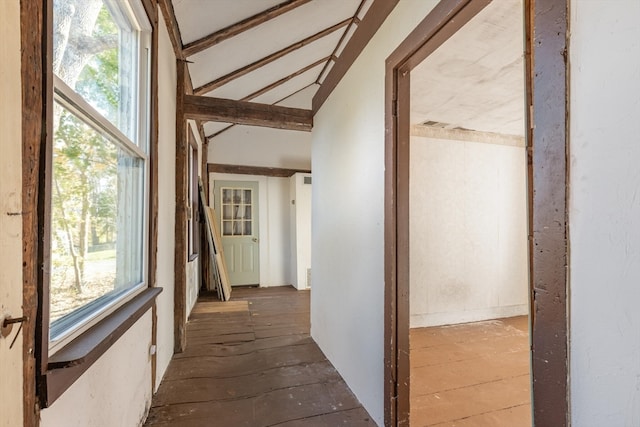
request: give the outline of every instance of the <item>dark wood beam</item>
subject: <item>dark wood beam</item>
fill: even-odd
[[[394,8],[399,0],[374,0],[365,16],[343,50],[337,61],[325,78],[320,88],[313,98],[312,111],[316,113],[343,77],[373,36],[389,14]]]
[[[313,82],[297,90],[272,104],[273,105],[277,105],[289,98],[304,90],[313,85],[318,84],[315,82]],[[213,139],[223,133],[229,130],[235,126],[237,125],[233,124],[232,124],[208,136],[205,137],[209,141]]]
[[[241,101],[248,101],[272,89],[309,70],[325,61],[332,59],[332,55],[317,61],[292,74],[241,99]],[[232,124],[206,137],[207,141],[208,141],[236,126],[235,124]],[[281,99],[271,105],[276,105],[288,98],[316,83],[311,83]]]
[[[525,2],[526,52],[526,79],[530,114],[525,115],[529,130],[528,165],[530,181],[529,188],[530,217],[529,224],[531,323],[531,356],[533,425],[565,427],[572,425],[570,417],[571,410],[569,380],[568,340],[570,332],[568,323],[570,310],[568,291],[570,285],[568,267],[570,252],[568,233],[570,229],[569,204],[569,155],[570,89],[569,85],[570,65],[567,53],[571,17],[569,0],[536,0]]]
[[[235,174],[252,175],[274,177],[289,177],[297,173],[311,173],[312,170],[300,169],[277,168],[240,165],[219,164],[214,163],[209,163],[206,170],[210,173],[224,173]]]
[[[175,142],[176,146],[175,173],[175,195],[176,199],[175,212],[175,247],[174,270],[174,353],[182,353],[186,347],[186,319],[187,315],[186,298],[186,288],[187,274],[186,267],[188,256],[187,230],[188,182],[188,142],[187,138],[188,126],[184,112],[184,99],[187,95],[188,77],[187,65],[185,61],[177,58],[176,63],[177,70],[176,129]]]
[[[184,114],[186,118],[209,121],[227,122],[237,124],[268,127],[281,129],[305,131],[311,131],[313,123],[312,111],[257,103],[200,96],[184,95]]]
[[[308,3],[311,0],[288,0],[243,20],[190,43],[184,45],[183,52],[186,57],[194,55],[223,41],[255,27],[279,16],[304,4]]]
[[[173,6],[171,0],[158,0],[158,4],[162,13],[168,29],[170,39],[173,46],[176,58],[181,59],[185,58],[183,51],[182,38],[180,32],[179,27]]]
[[[43,331],[45,320],[39,307],[49,302],[44,297],[46,287],[43,276],[44,246],[49,241],[44,241],[46,216],[44,210],[46,194],[51,192],[45,191],[47,173],[45,166],[46,152],[51,145],[46,137],[52,134],[52,122],[45,118],[52,117],[53,88],[52,83],[52,37],[45,34],[52,23],[52,1],[20,1],[20,29],[22,82],[21,87],[22,115],[21,130],[22,180],[21,214],[22,240],[22,315],[26,317],[22,332],[22,350],[16,347],[14,351],[22,351],[23,386],[12,391],[17,395],[23,394],[23,426],[40,426],[40,405],[38,401],[40,377],[42,373]],[[17,290],[19,285],[15,283],[11,285]]]
[[[274,61],[296,50],[301,48],[346,26],[353,21],[353,17],[348,18],[330,27],[276,52],[250,64],[221,77],[215,80],[205,84],[195,89],[194,92],[197,95],[202,95],[207,93],[253,71]],[[396,3],[399,0],[391,0]]]

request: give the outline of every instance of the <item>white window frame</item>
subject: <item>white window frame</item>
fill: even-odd
[[[114,144],[128,152],[133,157],[141,159],[144,163],[143,183],[142,236],[142,279],[140,283],[104,301],[87,314],[79,318],[76,323],[54,338],[50,336],[51,327],[50,320],[47,318],[48,354],[50,356],[87,330],[111,314],[147,288],[148,266],[150,168],[149,161],[151,110],[150,106],[151,76],[151,50],[152,28],[141,0],[118,0],[116,3],[124,15],[128,17],[133,28],[138,33],[137,44],[137,65],[135,78],[138,84],[136,104],[137,114],[137,143],[132,140],[57,76],[53,75],[54,100],[63,107],[75,115],[87,125],[111,139]],[[107,3],[111,0],[103,0]]]

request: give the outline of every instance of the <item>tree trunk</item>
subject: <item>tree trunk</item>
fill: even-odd
[[[58,201],[58,208],[60,212],[60,218],[67,237],[69,252],[72,258],[73,263],[75,280],[74,285],[75,290],[79,293],[82,293],[82,276],[77,253],[76,254],[71,228],[67,220],[60,188],[56,179],[54,178],[54,184]]]
[[[54,62],[53,72],[73,89],[83,69],[91,58],[99,51],[80,41],[91,40],[96,21],[103,4],[101,0],[58,0],[54,2],[55,11],[54,16],[61,18],[54,21]]]
[[[88,232],[90,208],[89,192],[88,179],[85,172],[83,171],[80,176],[81,180],[82,195],[81,196],[81,214],[79,226],[79,264],[82,284],[84,282],[85,275],[84,262],[87,254],[88,242]]]

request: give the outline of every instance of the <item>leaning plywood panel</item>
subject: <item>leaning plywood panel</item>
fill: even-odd
[[[206,195],[203,189],[204,187],[201,179],[199,182],[200,211],[205,220],[203,222],[204,234],[208,244],[202,247],[202,253],[206,260],[203,264],[203,276],[205,279],[205,288],[210,291],[215,290],[219,295],[222,295],[222,286],[220,279],[220,275],[215,258],[212,229],[206,212],[207,202]],[[223,300],[222,296],[219,298]]]
[[[212,216],[207,205],[204,209],[206,221],[206,231],[209,248],[209,254],[211,277],[209,287],[212,288],[214,284],[219,297],[223,301],[227,299],[223,291],[222,282],[220,276],[220,269],[215,256],[216,253],[214,240],[213,225],[215,220]]]
[[[215,220],[216,216],[213,208],[207,206],[207,213],[210,218],[210,222],[213,226],[213,238],[217,264],[220,274],[224,296],[225,301],[230,299],[231,292],[231,288],[226,268],[225,258],[223,252],[221,235],[219,229]]]

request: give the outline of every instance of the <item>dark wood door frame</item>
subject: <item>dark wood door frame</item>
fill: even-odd
[[[567,78],[568,74],[566,37],[568,0],[524,0],[525,30],[525,57],[527,125],[529,212],[529,255],[531,306],[532,400],[534,425],[563,427],[568,425],[567,302],[568,221],[566,207],[567,193],[568,109]],[[410,71],[487,5],[492,0],[442,0],[387,59],[385,83],[385,356],[385,426],[409,426],[409,127]]]

